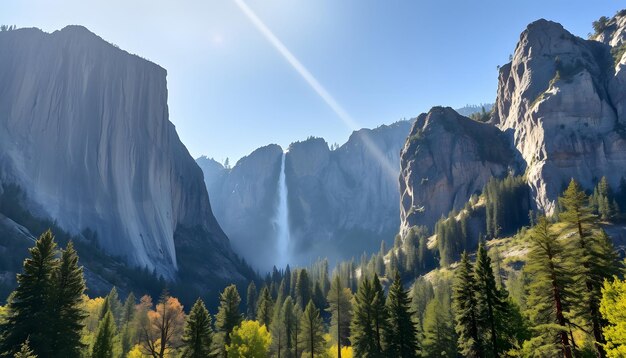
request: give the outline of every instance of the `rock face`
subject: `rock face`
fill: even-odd
[[[190,243],[197,243],[196,251],[203,249],[206,261],[200,271],[212,272],[213,277],[234,280],[242,278],[227,238],[212,213],[202,173],[179,139],[173,125],[168,119],[166,71],[155,64],[116,48],[82,27],[70,26],[49,35],[35,28],[0,32],[0,182],[18,184],[28,197],[30,209],[39,215],[56,220],[63,229],[76,234],[88,229],[96,232],[100,246],[112,254],[126,257],[129,263],[154,269],[166,277],[175,278],[178,270],[189,261]]]
[[[472,195],[480,192],[491,177],[500,177],[506,175],[513,165],[515,156],[504,134],[492,125],[478,122],[460,115],[451,108],[434,107],[428,113],[420,115],[416,120],[402,151],[400,163],[402,169],[400,176],[401,205],[400,209],[401,233],[406,233],[411,226],[423,225],[432,228],[436,221],[450,212],[462,208]]]
[[[398,194],[399,153],[411,125],[410,121],[401,121],[394,124],[373,129],[365,129],[354,132],[344,145],[332,150],[322,138],[313,138],[291,144],[286,155],[285,171],[288,190],[288,198],[291,244],[290,250],[294,264],[307,264],[317,256],[333,259],[344,259],[359,255],[364,251],[377,249],[382,239],[391,240],[397,232],[399,223]],[[273,262],[272,256],[276,251],[276,228],[273,221],[278,199],[277,188],[281,161],[282,149],[274,144],[257,150],[241,160],[230,170],[211,170],[216,165],[205,158],[197,159],[203,170],[216,216],[236,248],[255,266],[264,268]],[[374,143],[395,171],[391,174],[366,145],[370,142]],[[259,254],[267,252],[267,257]]]
[[[277,188],[283,150],[279,145],[269,145],[256,150],[249,155],[239,160],[233,168],[227,169],[220,164],[205,157],[196,160],[204,172],[206,185],[208,189],[215,215],[232,242],[233,248],[250,262],[253,266],[268,269],[267,264],[276,252],[276,228],[272,221],[274,216],[277,202]]]
[[[626,145],[623,128],[626,118],[623,113],[624,101],[623,64],[618,64],[617,76],[610,46],[596,41],[586,40],[573,36],[559,24],[544,20],[533,22],[522,34],[511,63],[504,65],[500,71],[496,108],[492,120],[501,130],[511,133],[515,145],[527,167],[526,175],[537,207],[551,213],[555,206],[555,200],[570,179],[575,177],[585,188],[590,189],[602,176],[606,176],[612,186],[616,189],[626,164]],[[612,39],[604,38],[605,42],[612,43]],[[622,36],[614,33],[617,38]]]
[[[626,34],[626,11],[607,21],[605,28],[592,40],[585,40],[571,34],[559,24],[544,20],[532,22],[521,35],[511,62],[501,67],[498,80],[497,99],[488,124],[483,125],[457,115],[448,109],[436,108],[418,118],[402,151],[400,184],[402,192],[401,212],[402,232],[414,225],[432,226],[437,219],[452,209],[459,209],[474,191],[480,191],[490,176],[504,176],[509,171],[524,175],[531,191],[533,208],[550,213],[554,210],[557,199],[571,178],[575,178],[585,188],[590,190],[602,176],[606,176],[611,186],[617,188],[626,168],[626,60],[624,53]]]
[[[399,154],[402,144],[402,138],[406,136],[410,127],[410,121],[402,121],[388,126],[382,126],[373,130],[365,129],[354,132],[346,143],[337,149],[331,151],[322,139],[314,139],[291,144],[286,159],[287,181],[289,189],[289,205],[292,234],[296,243],[296,253],[311,250],[322,253],[336,250],[340,259],[358,255],[364,251],[371,252],[379,246],[381,240],[390,240],[398,231],[398,205],[399,199],[397,177],[399,170]],[[377,157],[368,146],[372,144],[381,151],[384,158]],[[387,168],[396,169],[392,173]]]

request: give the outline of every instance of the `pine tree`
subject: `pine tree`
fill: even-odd
[[[63,250],[59,266],[54,272],[52,280],[54,285],[53,292],[53,306],[52,311],[53,317],[51,330],[54,335],[54,340],[52,346],[53,357],[65,357],[78,356],[85,346],[81,341],[81,334],[84,326],[83,321],[87,316],[82,307],[83,299],[83,295],[86,288],[83,276],[83,270],[78,264],[78,256],[70,240],[65,250]]]
[[[386,304],[389,317],[389,324],[385,333],[386,351],[387,356],[405,358],[417,357],[418,351],[417,330],[412,318],[413,313],[410,307],[411,300],[408,296],[408,292],[404,290],[399,273],[396,271],[393,283],[390,287]]]
[[[136,339],[136,331],[134,326],[130,323],[126,323],[121,327],[120,332],[120,339],[122,356],[124,356],[131,351],[135,343]]]
[[[19,351],[14,355],[14,358],[38,358],[30,348],[29,344],[29,340],[27,339],[21,346]]]
[[[58,266],[56,243],[50,229],[39,237],[33,248],[29,249],[31,257],[24,260],[22,273],[17,275],[17,287],[9,304],[9,315],[0,328],[2,335],[2,343],[0,351],[15,354],[20,348],[22,343],[29,339],[31,349],[39,356],[47,357],[52,355],[52,339],[53,335],[50,331],[53,318],[50,313],[51,301],[54,286],[52,278],[54,273]]]
[[[111,308],[109,299],[108,294],[104,299],[104,300],[100,309],[99,320],[103,320],[106,313],[111,311]]]
[[[311,290],[311,283],[307,271],[303,269],[299,271],[296,287],[296,303],[304,310],[305,306],[312,297]]]
[[[125,324],[131,322],[134,316],[135,312],[136,298],[133,292],[130,292],[125,301],[123,306],[122,313],[122,323]]]
[[[478,322],[481,330],[489,336],[485,338],[485,344],[484,349],[491,352],[490,356],[499,357],[500,355],[498,344],[497,319],[498,313],[504,310],[504,303],[500,292],[497,287],[491,264],[491,260],[488,254],[484,243],[480,243],[477,253],[477,258],[475,268],[475,284],[477,304]]]
[[[455,272],[455,279],[453,287],[453,306],[455,314],[456,328],[456,332],[458,336],[458,345],[463,356],[470,357],[483,357],[483,344],[479,329],[478,304],[476,296],[477,286],[472,265],[466,252],[463,252],[459,265]]]
[[[239,306],[241,301],[236,285],[230,285],[220,294],[220,303],[216,317],[216,328],[220,338],[217,340],[218,350],[222,356],[226,357],[225,346],[230,344],[230,334],[234,328],[240,324],[242,320],[242,317],[239,310]]]
[[[202,300],[198,298],[191,310],[185,325],[183,339],[183,357],[188,358],[202,358],[210,356],[212,343],[213,333],[211,326],[211,317]]]
[[[380,276],[384,276],[385,272],[384,256],[379,254],[377,254],[375,258],[375,266],[374,270],[376,274]],[[382,243],[381,246],[383,246]]]
[[[258,302],[256,313],[257,320],[263,325],[269,328],[272,318],[272,312],[273,304],[272,300],[271,295],[267,286],[264,286],[261,292]]]
[[[604,280],[609,280],[619,272],[619,265],[615,251],[611,242],[601,230],[597,216],[593,214],[593,210],[589,205],[589,200],[578,184],[572,180],[560,200],[563,210],[559,217],[566,225],[563,235],[573,233],[575,239],[571,241],[572,253],[576,256],[572,259],[578,264],[582,266],[576,279],[578,283],[580,300],[578,300],[574,309],[576,315],[588,323],[593,336],[596,342],[595,347],[600,358],[606,356],[603,346],[605,342],[603,334],[602,319],[599,309],[601,297],[601,290]],[[608,187],[601,188],[603,196],[608,191]],[[608,186],[605,178],[604,183]]]
[[[314,290],[312,299],[316,307],[320,309],[324,309],[327,307],[327,303],[326,298],[321,285],[320,282],[316,282]]]
[[[571,274],[565,264],[569,260],[565,256],[565,249],[552,232],[550,225],[545,217],[540,217],[530,236],[530,246],[525,269],[531,280],[528,290],[528,299],[529,315],[536,331],[540,333],[537,345],[540,350],[550,355],[562,355],[568,358],[572,358],[572,349],[567,332],[567,322],[565,316],[570,308],[573,297],[570,287],[573,283]],[[555,340],[560,344],[555,346]]]
[[[136,298],[134,294],[130,292],[126,299],[122,308],[121,324],[120,329],[120,337],[122,353],[122,356],[124,356],[132,349],[136,339],[137,332],[136,327],[133,323],[136,311]]]
[[[398,266],[398,261],[396,253],[393,248],[392,250],[391,248],[389,255],[389,260],[386,266],[385,271],[385,275],[390,279],[393,275],[398,269],[399,265]]]
[[[336,340],[337,346],[337,358],[341,358],[341,347],[344,346],[350,345],[349,339],[350,333],[350,325],[352,313],[351,310],[351,294],[349,290],[343,288],[339,275],[336,275],[332,283],[327,299],[329,303],[328,313],[331,313],[331,335]]]
[[[283,356],[287,358],[294,356],[294,349],[295,347],[294,336],[296,332],[296,318],[294,314],[294,304],[293,299],[288,295],[283,304],[281,313],[282,323],[284,327],[285,333],[285,342],[284,347]]]
[[[309,301],[305,309],[301,319],[300,325],[302,333],[301,346],[301,351],[303,352],[303,356],[309,356],[312,358],[316,355],[324,353],[324,337],[323,339],[324,330],[323,323],[321,318],[319,309],[314,305],[313,301]]]
[[[247,298],[246,302],[247,306],[247,318],[250,320],[255,320],[256,318],[257,295],[257,290],[254,281],[251,281],[247,289]]]
[[[279,309],[282,308],[282,303],[283,305],[285,298],[290,295],[289,294],[286,290],[286,283],[285,279],[282,279],[278,289],[277,292],[277,299],[276,297],[275,305],[279,306]]]
[[[292,314],[294,319],[294,327],[292,335],[292,341],[293,345],[294,357],[299,358],[301,354],[300,348],[302,344],[302,331],[301,322],[303,314],[303,311],[298,304],[295,304],[293,308]]]
[[[359,357],[382,357],[384,356],[381,348],[378,343],[376,334],[375,319],[376,314],[373,305],[377,297],[371,282],[365,277],[361,282],[355,296],[355,302],[353,310],[353,316],[351,324],[351,340],[355,355]]]
[[[107,296],[112,313],[116,324],[119,328],[121,326],[121,322],[123,310],[123,306],[119,298],[118,292],[116,287],[114,286],[111,290]]]
[[[428,303],[425,311],[423,324],[424,328],[424,338],[422,344],[422,356],[427,357],[442,357],[453,358],[457,357],[456,343],[457,341],[454,328],[454,319],[450,308],[449,299],[442,297],[436,297]]]
[[[389,324],[388,320],[389,316],[387,309],[385,293],[381,283],[377,274],[374,274],[372,281],[372,288],[374,292],[374,299],[372,302],[372,308],[374,324],[375,342],[377,347],[377,351],[381,351],[384,352],[384,336]]]
[[[611,190],[607,180],[605,176],[603,176],[600,181],[595,188],[593,197],[591,198],[594,202],[598,213],[603,220],[609,220],[613,215],[613,208],[611,204],[612,200],[613,200]]]
[[[434,290],[433,285],[422,276],[419,276],[415,281],[413,285],[411,297],[412,297],[412,309],[415,313],[416,319],[421,325],[424,319],[424,315],[428,302],[434,298]]]
[[[273,355],[279,358],[286,358],[284,354],[287,336],[287,331],[284,324],[283,319],[283,312],[282,307],[275,306],[273,309],[273,313],[270,326],[270,331],[272,338],[271,348]]]
[[[114,358],[114,339],[116,332],[114,318],[110,310],[108,309],[98,327],[95,342],[92,351],[92,358]]]

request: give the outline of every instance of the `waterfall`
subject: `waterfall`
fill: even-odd
[[[283,267],[289,263],[289,248],[290,236],[289,223],[288,200],[287,196],[288,194],[285,175],[285,153],[282,154],[281,169],[278,184],[278,204],[274,220],[275,230],[277,234],[277,255],[276,266]]]

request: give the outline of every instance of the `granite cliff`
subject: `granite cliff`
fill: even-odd
[[[626,60],[624,43],[626,36],[626,12],[622,11],[602,24],[600,31],[587,40],[574,36],[557,23],[544,20],[533,22],[522,32],[511,61],[500,68],[496,101],[487,124],[474,122],[447,109],[437,107],[417,118],[402,152],[400,181],[401,191],[401,232],[415,225],[425,225],[431,228],[438,219],[452,210],[460,210],[473,193],[481,191],[490,176],[503,177],[510,173],[524,176],[529,187],[533,209],[550,213],[554,210],[557,198],[572,177],[577,179],[585,189],[591,190],[604,175],[612,187],[617,189],[626,169],[626,95]]]
[[[371,251],[376,250],[382,240],[391,240],[397,232],[399,221],[399,196],[397,178],[399,171],[399,153],[411,125],[411,121],[401,121],[373,129],[364,129],[354,132],[345,144],[332,150],[322,138],[310,138],[304,141],[292,143],[286,151],[285,170],[288,193],[289,219],[291,236],[290,249],[294,263],[307,264],[317,256],[344,259],[360,255],[364,250]],[[273,221],[278,199],[277,189],[283,149],[275,144],[258,149],[238,162],[233,168],[227,169],[220,164],[205,157],[196,160],[203,170],[213,209],[218,220],[231,240],[235,248],[255,266],[265,268],[273,263],[272,256],[276,251],[276,225]],[[363,137],[368,137],[382,152],[393,168],[398,168],[398,172],[389,174],[366,146]]]
[[[431,228],[436,221],[453,210],[462,208],[472,195],[480,193],[491,177],[502,177],[514,169],[514,152],[510,147],[504,134],[492,125],[475,121],[460,115],[451,108],[435,107],[428,112],[418,117],[402,150],[400,163],[401,167],[400,181],[401,201],[401,233],[406,233],[410,227],[423,225]]]
[[[617,189],[626,164],[626,143],[623,126],[626,118],[622,112],[624,87],[622,69],[625,64],[615,63],[610,45],[594,40],[584,40],[571,34],[559,24],[544,20],[540,20],[533,23],[522,33],[511,62],[503,66],[500,71],[496,104],[492,122],[503,131],[509,133],[527,168],[526,175],[537,208],[548,212],[554,211],[556,199],[571,177],[576,178],[586,189],[591,189],[602,176],[606,176],[611,186]]]
[[[275,239],[277,230],[272,220],[275,213],[277,201],[277,188],[283,150],[279,145],[269,145],[258,149],[238,161],[233,168],[224,168],[221,164],[205,157],[198,158],[197,162],[202,169],[214,212],[218,220],[231,240],[234,249],[245,257],[252,264],[257,267],[270,268],[260,264],[270,258],[276,253]]]
[[[78,236],[87,230],[94,232],[99,246],[107,253],[124,258],[130,265],[148,268],[170,279],[179,278],[181,272],[197,272],[201,277],[199,283],[243,280],[241,265],[212,212],[202,172],[179,139],[174,126],[168,119],[166,71],[158,65],[119,49],[80,26],[70,26],[49,34],[37,29],[22,29],[0,32],[0,184],[17,185],[25,194],[26,202],[20,203],[36,216],[54,221],[65,231]]]

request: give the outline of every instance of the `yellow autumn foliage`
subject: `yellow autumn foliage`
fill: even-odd
[[[324,339],[328,348],[321,358],[338,358],[337,344],[334,341],[333,337],[328,333],[324,335]],[[350,346],[341,347],[341,358],[353,358],[353,348]]]
[[[605,346],[608,358],[626,357],[626,282],[617,279],[612,282],[605,281],[602,291],[602,299],[600,305],[600,311],[602,315],[609,323],[604,330],[604,335],[607,342]]]
[[[272,339],[270,334],[265,326],[256,321],[247,320],[242,322],[239,327],[235,327],[230,336],[231,340],[231,344],[226,347],[226,350],[229,358],[245,358],[249,357],[262,358],[269,357],[269,349]]]
[[[141,358],[145,357],[143,354],[139,345],[135,345],[127,354],[126,358]]]

